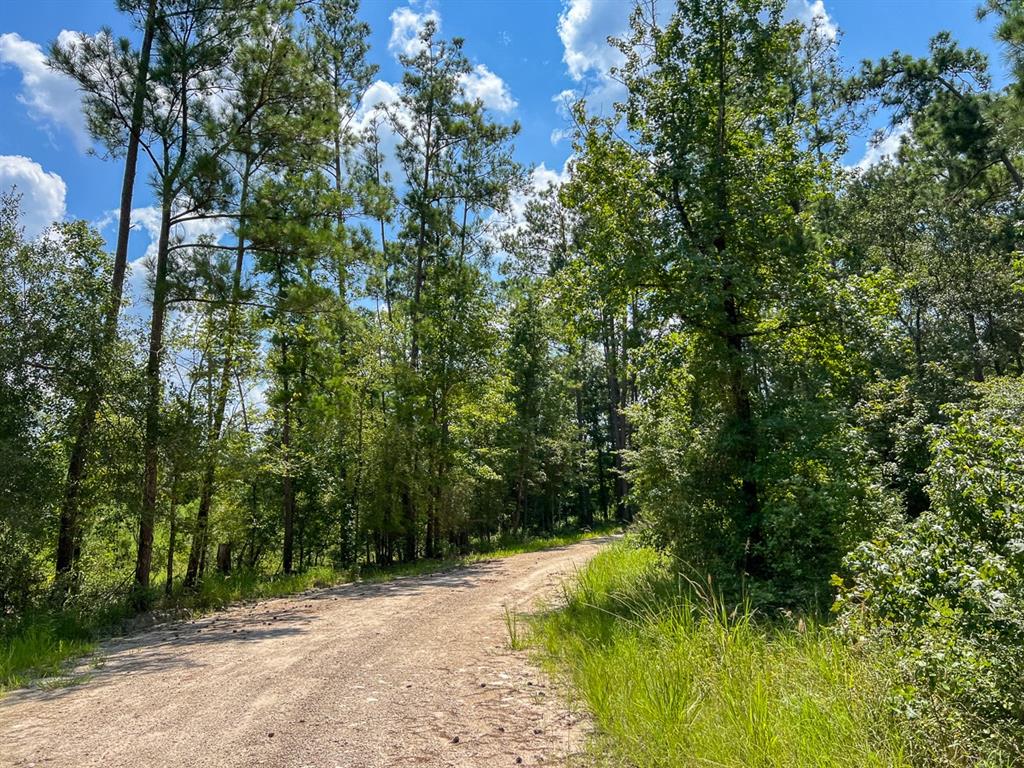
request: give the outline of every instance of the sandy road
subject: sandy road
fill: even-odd
[[[168,625],[104,647],[102,664],[84,684],[50,690],[25,689],[0,699],[0,765],[49,767],[270,766],[277,768],[391,768],[395,766],[503,766],[564,764],[565,756],[582,746],[582,736],[564,698],[522,655],[506,650],[505,605],[526,609],[592,556],[606,540],[591,540],[563,548],[481,563],[446,573],[376,584],[347,585],[302,596],[237,607],[190,623]]]

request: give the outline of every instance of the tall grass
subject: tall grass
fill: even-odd
[[[66,659],[90,653],[94,646],[93,641],[87,636],[70,636],[53,622],[41,618],[27,621],[15,631],[0,640],[0,691],[20,686],[39,676],[58,674]]]
[[[566,673],[594,716],[600,748],[609,765],[762,768],[898,767],[908,765],[901,735],[885,704],[888,681],[880,665],[860,656],[826,628],[793,621],[761,622],[746,608],[729,611],[711,592],[674,577],[667,561],[653,550],[619,544],[597,555],[565,591],[565,609],[538,618],[534,635],[554,669]]]
[[[364,565],[338,569],[328,565],[314,566],[291,575],[243,569],[227,575],[216,573],[207,575],[195,593],[176,588],[170,597],[163,597],[162,583],[154,587],[154,607],[158,610],[201,612],[221,608],[240,601],[285,596],[353,581],[380,581],[435,572],[485,560],[567,545],[589,537],[610,533],[614,528],[605,526],[592,531],[563,532],[545,536],[503,537],[480,543],[472,554],[443,560],[422,560],[386,567]],[[59,674],[66,662],[91,652],[100,638],[121,633],[134,615],[123,589],[89,595],[80,595],[73,606],[57,610],[46,610],[45,605],[28,614],[0,623],[0,692],[23,685],[38,677]]]

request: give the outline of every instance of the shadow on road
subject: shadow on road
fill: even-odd
[[[173,668],[194,669],[206,666],[190,654],[191,649],[231,643],[238,646],[240,654],[249,645],[292,637],[310,631],[321,617],[316,604],[325,601],[345,601],[382,600],[381,610],[386,616],[388,599],[430,594],[439,590],[467,591],[500,582],[498,576],[509,559],[502,558],[465,565],[434,573],[401,577],[379,582],[354,582],[291,596],[239,604],[202,618],[157,626],[135,635],[104,642],[95,656],[82,660],[63,678],[38,681],[33,687],[13,691],[0,699],[0,711],[26,701],[57,701],[75,690],[79,683],[99,687],[124,677]],[[516,556],[517,557],[542,556],[547,553],[568,551],[574,544]],[[614,536],[587,540],[591,545],[611,542]],[[72,683],[61,685],[61,679]]]

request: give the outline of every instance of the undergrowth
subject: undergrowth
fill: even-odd
[[[567,674],[571,685],[582,697],[596,722],[596,751],[611,765],[641,768],[697,766],[766,768],[895,767],[908,766],[901,730],[887,708],[888,679],[882,664],[860,655],[827,627],[792,618],[768,621],[743,606],[729,610],[711,589],[675,576],[669,562],[655,551],[622,543],[598,554],[565,590],[563,609],[535,618],[533,637],[556,674]]]

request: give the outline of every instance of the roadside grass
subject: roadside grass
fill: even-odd
[[[377,582],[443,571],[477,562],[563,546],[585,539],[609,534],[615,530],[615,525],[605,525],[590,531],[577,531],[544,536],[495,538],[489,543],[481,541],[470,555],[439,560],[423,560],[386,567],[367,566],[344,568],[321,565],[290,575],[241,569],[228,575],[209,573],[196,592],[187,592],[177,587],[170,597],[163,597],[162,582],[154,590],[156,611],[200,613],[225,607],[237,602],[281,597],[355,581]],[[40,678],[52,678],[64,672],[68,662],[93,652],[99,639],[123,633],[134,615],[125,598],[113,598],[109,592],[101,597],[83,597],[72,607],[57,611],[36,610],[0,626],[0,692],[20,687]]]
[[[96,645],[88,636],[75,636],[81,634],[58,626],[52,618],[46,617],[25,618],[23,625],[9,635],[0,639],[0,691],[21,686],[38,677],[57,675],[67,660],[90,653]]]
[[[883,664],[860,655],[825,626],[792,619],[767,621],[744,608],[728,610],[710,589],[675,576],[668,560],[653,550],[622,542],[598,554],[564,590],[564,608],[533,618],[532,641],[553,673],[566,676],[593,716],[596,728],[594,747],[609,765],[645,768],[708,766],[736,768],[901,768],[909,765],[900,729],[886,706],[888,682]]]

